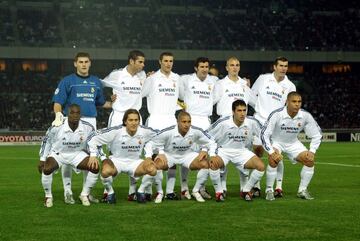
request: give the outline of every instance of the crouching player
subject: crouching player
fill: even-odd
[[[107,192],[106,202],[112,204],[116,204],[116,196],[112,186],[113,178],[114,177],[121,173],[125,173],[132,177],[137,178],[146,174],[153,176],[158,172],[155,165],[151,158],[140,159],[145,144],[156,135],[156,132],[150,128],[144,127],[139,125],[140,121],[140,115],[138,111],[134,109],[129,109],[124,113],[123,120],[123,125],[120,125],[100,130],[94,135],[89,138],[88,144],[90,152],[89,166],[98,165],[97,155],[98,153],[97,149],[104,144],[108,145],[111,154],[108,159],[103,160],[101,174],[101,178]],[[151,152],[151,145],[147,145]]]
[[[218,197],[217,201],[222,201],[222,189],[220,182],[219,168],[217,163],[222,162],[215,153],[217,145],[202,129],[192,126],[191,125],[191,118],[190,114],[184,111],[181,111],[178,116],[176,125],[169,127],[159,132],[155,138],[149,143],[154,148],[158,149],[159,153],[155,159],[156,164],[158,169],[166,170],[178,164],[191,170],[210,169],[217,172],[218,179],[217,181],[218,185],[215,185],[216,189],[216,196]],[[144,194],[145,188],[151,184],[153,180],[148,177],[144,177],[141,185],[138,190],[138,201],[144,201],[145,198]],[[197,189],[193,189],[193,195],[198,202],[205,202],[199,192],[200,185]],[[201,151],[199,153],[192,150],[192,144],[197,144],[201,147]],[[162,203],[162,198],[156,198],[154,203]],[[150,157],[152,153],[148,152],[146,156]],[[208,151],[210,156],[210,163],[208,160]]]
[[[301,178],[297,196],[300,198],[309,200],[313,199],[307,189],[314,173],[314,159],[315,153],[321,142],[322,135],[319,127],[312,115],[301,108],[302,100],[301,95],[294,91],[289,93],[287,97],[286,106],[277,110],[273,111],[270,115],[261,132],[261,138],[264,148],[269,154],[269,164],[267,168],[266,193],[266,199],[270,201],[275,200],[273,189],[273,185],[276,177],[276,168],[278,164],[283,158],[281,154],[282,152],[286,153],[293,164],[300,163],[303,165],[300,175]],[[305,146],[298,140],[298,135],[303,129],[306,135],[311,139],[310,150],[307,150]]]
[[[247,113],[247,104],[242,100],[237,100],[232,103],[232,116],[224,117],[213,123],[207,131],[214,139],[218,145],[218,154],[223,161],[220,167],[224,167],[231,161],[239,171],[248,173],[250,169],[254,169],[246,183],[243,186],[240,195],[247,201],[252,201],[252,194],[251,190],[257,182],[261,179],[264,174],[265,166],[261,159],[248,149],[247,147],[252,145],[253,136],[259,134],[260,128],[259,124],[254,118],[246,117]]]
[[[80,106],[76,104],[71,104],[68,109],[68,117],[64,119],[61,125],[56,127],[54,126],[49,128],[41,146],[40,153],[39,171],[42,173],[42,183],[45,193],[45,200],[44,205],[47,207],[53,207],[53,198],[51,189],[53,176],[53,173],[63,165],[69,165],[78,169],[90,171],[96,175],[99,171],[99,165],[89,166],[89,155],[84,151],[86,148],[86,139],[94,132],[94,128],[90,123],[80,120]],[[88,172],[86,172],[82,191],[79,198],[84,206],[89,206],[90,202],[88,197],[90,193],[90,189],[96,184],[96,179],[87,177]]]

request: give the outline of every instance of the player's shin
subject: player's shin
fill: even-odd
[[[42,175],[41,180],[43,188],[45,193],[45,197],[53,198],[52,197],[52,188],[51,188],[52,186],[53,174],[47,175],[46,176],[43,172]]]
[[[314,166],[310,167],[304,165],[302,169],[300,174],[301,178],[300,184],[299,187],[298,192],[300,192],[307,189],[308,186],[313,176],[314,172]]]
[[[202,186],[206,183],[209,173],[209,169],[200,169],[197,174],[197,177],[196,182],[193,188],[193,192],[199,192],[199,191],[201,187]]]
[[[274,168],[269,165],[267,166],[266,175],[266,190],[265,190],[266,192],[270,191],[273,192],[273,187],[276,177],[276,167]]]
[[[245,185],[243,189],[243,192],[250,192],[250,191],[254,186],[256,182],[259,182],[264,174],[264,171],[259,171],[255,169],[256,170],[253,170],[251,174],[249,179]]]
[[[169,169],[167,172],[167,177],[166,190],[166,194],[173,193],[174,193],[174,189],[176,180],[176,169]]]
[[[277,168],[276,185],[276,189],[281,189],[282,191],[282,184],[284,172],[284,161],[280,161],[278,164]]]

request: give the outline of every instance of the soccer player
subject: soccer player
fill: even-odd
[[[247,106],[245,100],[235,100],[232,104],[232,109],[233,115],[222,118],[213,124],[211,126],[207,131],[215,140],[219,147],[217,152],[223,161],[222,165],[219,167],[224,167],[231,161],[239,171],[247,173],[249,169],[254,169],[246,183],[242,183],[240,194],[246,201],[252,201],[252,192],[250,192],[253,187],[262,177],[264,173],[265,166],[261,159],[247,148],[252,145],[253,137],[255,135],[259,135],[260,125],[253,117],[246,117],[247,111]]]
[[[97,147],[107,143],[111,153],[108,159],[103,160],[101,174],[103,183],[107,192],[106,202],[112,204],[116,203],[116,197],[112,186],[113,178],[122,173],[126,173],[134,178],[137,178],[146,174],[153,176],[156,175],[157,168],[151,158],[147,158],[144,160],[140,159],[144,145],[156,135],[156,132],[150,128],[140,126],[140,115],[138,111],[134,109],[128,109],[123,116],[123,125],[107,128],[100,130],[94,135],[90,137],[88,142],[90,153],[89,165],[97,165],[98,162],[97,157]],[[152,152],[151,145],[150,147],[150,151],[145,151],[145,153]]]
[[[191,170],[198,170],[203,168],[207,169],[210,168],[214,170],[218,169],[218,164],[222,162],[215,153],[217,145],[202,129],[191,125],[191,118],[190,114],[184,111],[180,111],[178,116],[177,125],[172,126],[161,131],[157,135],[149,144],[151,144],[153,148],[159,149],[159,153],[155,160],[158,169],[167,170],[177,164],[181,165]],[[148,179],[147,181],[143,181],[138,191],[139,193],[138,201],[144,200],[143,193],[146,187],[152,184]],[[192,193],[198,202],[204,202],[205,200],[201,196],[197,189]],[[193,151],[192,146],[195,143],[202,147],[200,152]],[[221,187],[218,191],[217,196],[222,194]],[[207,161],[208,152],[210,156],[210,162]],[[153,153],[148,153],[147,158]]]
[[[275,200],[273,186],[276,176],[276,168],[279,162],[283,160],[281,153],[286,153],[293,164],[297,163],[301,163],[303,167],[300,174],[301,179],[297,195],[300,198],[309,200],[313,199],[307,189],[314,173],[314,160],[316,151],[319,147],[322,136],[320,128],[310,113],[302,109],[301,110],[302,100],[301,95],[297,92],[294,91],[289,93],[287,97],[286,106],[272,112],[266,122],[261,132],[261,138],[264,148],[269,153],[269,164],[267,168],[266,193],[266,199],[270,201]],[[298,139],[298,135],[303,129],[306,135],[311,138],[310,149],[308,150]]]
[[[81,109],[81,119],[88,122],[96,128],[96,120],[97,112],[96,107],[101,106],[104,108],[112,108],[112,102],[106,101],[103,94],[102,85],[98,77],[89,74],[91,63],[90,55],[88,53],[80,52],[76,54],[74,61],[74,66],[76,69],[76,73],[67,76],[62,79],[54,93],[53,100],[54,103],[53,108],[56,117],[52,124],[54,126],[58,126],[62,124],[63,118],[63,113],[67,113],[69,106],[74,103],[79,105]],[[71,182],[72,169],[67,165],[63,165],[61,169],[64,188],[65,203],[74,203],[73,199],[66,199],[72,197]],[[83,176],[97,180],[97,174],[90,173]],[[98,202],[98,200],[91,195],[89,197],[91,202]]]
[[[249,103],[251,105],[254,107],[255,111],[254,117],[263,125],[271,112],[285,105],[287,95],[291,92],[296,90],[295,85],[290,81],[286,75],[288,68],[288,60],[284,57],[279,57],[275,59],[273,66],[273,73],[264,74],[259,76],[252,87],[252,97]],[[277,170],[277,179],[275,192],[275,196],[280,197],[283,195],[282,184],[284,168],[283,162],[279,162]],[[258,156],[261,157],[264,151],[261,145],[261,140],[255,137],[254,144],[254,149]],[[255,189],[258,194],[260,194],[260,184],[258,184]]]
[[[205,57],[200,57],[195,60],[194,67],[195,73],[181,76],[180,81],[180,89],[179,98],[185,101],[186,111],[192,116],[192,125],[199,127],[205,130],[210,126],[210,117],[212,113],[214,101],[214,88],[215,84],[218,79],[217,77],[209,75],[210,60]],[[198,173],[197,178],[197,182],[201,183],[205,183],[209,175],[213,183],[216,192],[219,193],[220,181],[220,170],[213,170],[201,169]],[[186,191],[189,190],[187,182],[187,171],[189,170],[183,168],[181,172],[182,181],[181,182],[181,188],[182,194],[186,194]],[[205,198],[209,199],[212,197],[206,192],[205,188],[201,188],[200,191]],[[223,198],[220,194],[217,198]],[[194,190],[197,192],[200,190]]]
[[[45,200],[44,205],[47,207],[53,207],[53,199],[51,187],[53,176],[53,172],[60,168],[63,165],[69,165],[74,168],[90,171],[92,173],[97,174],[99,170],[98,165],[89,166],[89,155],[84,151],[86,148],[86,140],[95,130],[91,124],[80,119],[81,115],[81,109],[79,105],[75,104],[72,104],[67,107],[68,117],[63,119],[62,125],[57,126],[53,126],[49,128],[41,146],[40,153],[39,171],[42,173],[42,183],[45,193]],[[96,179],[90,178],[85,174],[83,189],[79,197],[84,206],[89,206],[90,202],[88,197],[90,193],[90,189],[96,184]]]
[[[108,123],[108,127],[113,127],[122,124],[123,117],[126,110],[133,109],[140,110],[142,103],[142,91],[144,82],[146,78],[146,75],[143,69],[145,65],[145,55],[142,51],[136,50],[131,50],[128,55],[128,64],[124,68],[112,71],[109,75],[102,79],[102,82],[105,87],[109,87],[113,89],[113,94],[116,95],[116,99],[113,104],[113,110],[109,117]],[[129,179],[129,189],[128,200],[133,201],[136,196],[136,180],[130,176]],[[106,193],[104,193],[104,198],[106,201]]]
[[[179,75],[172,72],[174,61],[174,57],[172,53],[168,52],[162,52],[159,58],[160,69],[148,77],[145,81],[143,88],[142,95],[147,98],[147,107],[150,114],[146,122],[147,126],[157,130],[161,130],[173,125],[176,125],[175,113],[177,108],[177,102],[179,94]],[[155,182],[157,190],[155,201],[156,203],[160,203],[164,196],[162,185],[163,175],[162,170],[159,170],[155,178]],[[166,199],[172,200],[176,198],[173,188],[170,192],[167,188]],[[170,175],[176,176],[176,169],[169,169]],[[172,181],[175,182],[174,178],[169,178],[167,184]],[[145,176],[142,181],[148,179],[153,177]],[[170,173],[174,171],[174,174]],[[174,184],[170,184],[172,187]]]
[[[239,77],[240,67],[240,61],[235,57],[229,57],[226,62],[227,76],[216,83],[214,91],[214,102],[217,103],[216,110],[218,115],[222,118],[233,115],[232,104],[235,100],[242,99],[247,104],[251,96],[251,91],[247,84],[247,81]],[[224,191],[224,195],[226,195],[227,188],[226,181],[227,173],[227,169],[225,168],[221,172],[221,181],[222,187]],[[240,171],[241,182],[240,183],[242,186],[247,181],[247,175]]]

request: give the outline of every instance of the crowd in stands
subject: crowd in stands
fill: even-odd
[[[16,75],[10,75],[0,71],[0,79],[2,86],[0,93],[0,129],[7,130],[46,130],[50,125],[54,117],[52,109],[52,100],[53,93],[62,76],[58,75],[28,71],[24,71]],[[358,91],[360,88],[360,82],[357,74],[348,73],[324,74],[309,71],[301,77],[293,76],[290,79],[301,81],[294,81],[297,85],[298,89],[304,96],[303,108],[311,112],[320,125],[322,129],[345,128],[360,128],[360,98]],[[110,111],[106,110],[100,108],[98,114],[98,127],[102,128],[106,127]],[[145,118],[147,113],[145,101],[144,100],[141,113]],[[110,95],[108,90],[106,96]]]
[[[103,48],[130,48],[135,47],[193,49],[277,50],[321,51],[360,50],[360,30],[357,23],[360,22],[360,1],[333,2],[309,0],[301,1],[262,1],[258,0],[232,1],[221,0],[217,1],[180,0],[160,1],[138,0],[134,1],[122,0],[105,2],[97,1],[74,3],[66,7],[60,2],[52,8],[47,7],[42,9],[27,8],[20,5],[12,5],[12,10],[4,4],[0,6],[0,19],[2,23],[0,30],[0,44],[4,46],[18,44],[30,46],[53,46]]]

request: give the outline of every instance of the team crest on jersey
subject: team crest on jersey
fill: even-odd
[[[174,81],[173,86],[173,88],[176,88],[176,83]]]
[[[59,88],[57,88],[54,93],[56,96],[59,92]]]
[[[140,145],[142,144],[142,140],[140,138],[138,141],[139,146]]]
[[[84,139],[83,136],[80,136],[80,142],[83,142]]]
[[[246,135],[248,135],[248,131],[246,130],[245,129],[244,135],[248,136]]]
[[[93,86],[91,89],[91,93],[94,93],[95,92],[95,88]]]
[[[300,128],[302,126],[300,122],[296,125]]]
[[[192,145],[193,141],[192,143],[192,140],[189,140],[189,145]]]
[[[209,85],[208,88],[209,91],[213,90],[212,89],[211,85]]]

